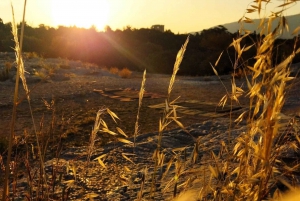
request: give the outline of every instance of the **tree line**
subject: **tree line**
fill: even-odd
[[[210,63],[214,64],[223,50],[224,52],[217,69],[220,74],[226,74],[233,71],[233,66],[236,56],[234,49],[228,47],[237,36],[237,33],[230,33],[224,26],[219,26],[204,30],[200,33],[190,34],[174,34],[170,29],[163,32],[157,30],[145,28],[137,29],[128,26],[122,29],[113,30],[108,26],[102,31],[97,31],[95,27],[87,29],[74,26],[70,27],[60,26],[57,28],[50,27],[42,24],[37,27],[31,27],[25,22],[23,52],[35,52],[46,58],[51,57],[58,57],[87,62],[94,63],[100,66],[123,68],[126,67],[131,70],[136,71],[142,71],[146,68],[148,72],[159,73],[172,73],[174,62],[178,51],[188,36],[191,37],[180,69],[179,74],[184,75],[212,75],[213,73]],[[11,23],[3,23],[0,17],[0,52],[9,52],[13,51],[14,44],[11,32]],[[295,38],[287,40],[279,39],[276,41],[277,47],[274,51],[274,61],[278,62],[284,59],[285,55],[289,55],[292,51]],[[256,48],[254,46],[243,55],[243,58],[237,66],[241,68],[248,65],[252,65],[255,61],[254,56],[256,52]],[[254,33],[243,39],[242,44],[249,45],[260,36]],[[299,54],[294,60],[294,62],[300,62]],[[21,23],[17,25],[20,30]]]

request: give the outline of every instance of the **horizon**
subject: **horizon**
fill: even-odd
[[[153,25],[158,24],[164,25],[166,30],[170,30],[174,33],[178,33],[182,34],[195,32],[221,25],[234,22],[239,20],[251,5],[248,1],[230,0],[226,2],[219,0],[213,0],[208,2],[197,0],[179,0],[175,2],[168,0],[162,2],[158,0],[147,0],[141,1],[127,0],[126,3],[119,0],[85,0],[87,1],[79,0],[76,1],[72,0],[32,0],[27,2],[26,13],[25,20],[29,26],[37,27],[41,24],[56,28],[59,26],[67,26],[65,27],[75,26],[79,28],[88,28],[95,26],[98,31],[103,31],[105,26],[109,26],[112,30],[121,29],[128,26],[138,29],[145,28],[149,28]],[[0,3],[0,17],[4,23],[12,22],[11,6],[9,0],[2,0]],[[17,23],[21,22],[24,2],[17,0],[12,0],[12,4],[14,8],[15,18]],[[285,14],[290,15],[299,14],[300,4],[295,3]],[[253,19],[259,18],[258,13],[245,15]],[[271,11],[278,11],[278,5],[269,6]],[[269,10],[261,12],[266,16],[269,16]]]

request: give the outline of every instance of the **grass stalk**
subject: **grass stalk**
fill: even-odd
[[[171,102],[170,100],[171,94],[175,81],[176,75],[179,69],[179,67],[182,61],[186,48],[189,41],[189,36],[177,54],[176,59],[174,66],[172,75],[169,84],[167,97],[166,102],[166,108],[165,106],[163,117],[160,119],[159,124],[158,138],[157,147],[153,155],[153,160],[155,161],[154,170],[152,174],[152,180],[150,193],[150,197],[152,197],[156,187],[156,173],[158,169],[158,167],[163,165],[164,154],[162,153],[161,152],[162,146],[161,148],[162,138],[163,132],[167,127],[173,121],[183,128],[183,125],[177,120],[177,116],[176,111],[177,106],[174,104],[177,99]]]
[[[17,109],[18,98],[19,84],[19,78],[21,69],[22,61],[22,48],[24,32],[25,16],[26,6],[27,0],[25,0],[24,3],[23,18],[21,32],[21,38],[20,45],[18,42],[17,37],[17,29],[15,23],[14,12],[13,7],[11,4],[13,21],[12,28],[16,45],[15,51],[16,51],[17,68],[15,86],[13,104],[12,119],[10,125],[10,131],[9,142],[7,160],[5,170],[5,175],[2,200],[6,200],[9,195],[9,189],[8,184],[10,172],[10,167],[12,150],[14,134],[15,123],[16,119]]]
[[[137,115],[135,124],[134,137],[134,149],[136,146],[136,138],[139,132],[139,120],[141,105],[142,105],[142,101],[145,90],[146,73],[146,69],[143,74],[143,79],[141,85],[141,87],[139,93],[139,101]]]

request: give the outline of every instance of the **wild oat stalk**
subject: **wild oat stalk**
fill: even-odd
[[[91,133],[90,140],[87,152],[87,156],[86,169],[86,174],[87,174],[90,161],[90,159],[92,155],[94,150],[94,146],[97,135],[100,129],[102,120],[101,116],[104,112],[106,110],[98,110],[97,115],[96,113],[96,118],[95,120],[93,129]]]
[[[162,136],[163,132],[167,127],[168,125],[174,121],[176,124],[182,128],[184,128],[180,121],[179,121],[177,116],[176,109],[178,106],[175,105],[175,103],[178,98],[170,102],[170,98],[174,83],[175,83],[175,79],[184,55],[187,45],[189,41],[189,37],[188,37],[176,56],[176,60],[174,66],[168,89],[167,99],[165,100],[166,104],[164,111],[163,117],[160,119],[159,124],[158,138],[157,147],[153,155],[153,159],[155,162],[154,170],[152,176],[152,181],[150,193],[151,198],[153,194],[155,189],[156,181],[156,172],[159,166],[163,166],[164,159],[164,155],[161,151]]]
[[[10,126],[10,131],[9,143],[7,161],[5,171],[5,175],[3,191],[3,198],[2,196],[3,201],[7,199],[9,189],[8,188],[8,183],[10,171],[9,172],[10,166],[12,149],[14,134],[14,130],[16,118],[16,111],[18,103],[19,80],[19,76],[20,76],[23,82],[26,93],[28,93],[28,89],[26,83],[24,75],[24,66],[22,58],[22,48],[24,32],[25,16],[26,7],[26,3],[27,1],[25,0],[23,13],[23,17],[21,33],[21,41],[19,44],[18,40],[17,27],[15,23],[14,12],[13,7],[11,4],[12,12],[12,16],[13,20],[12,27],[12,32],[14,37],[15,43],[16,58],[17,66],[17,70],[15,86],[13,106],[12,118]]]
[[[88,173],[88,170],[91,157],[94,151],[94,147],[98,131],[99,132],[106,133],[111,135],[115,137],[114,140],[127,144],[131,144],[132,142],[126,139],[120,137],[116,137],[119,134],[126,138],[128,137],[122,129],[118,127],[116,127],[116,129],[118,133],[111,131],[106,123],[103,119],[102,116],[107,113],[112,119],[116,124],[118,122],[115,120],[120,118],[113,112],[107,108],[106,108],[99,110],[97,113],[96,118],[92,132],[90,138],[89,147],[88,145],[87,153],[86,174]],[[105,164],[103,162],[103,158],[107,155],[105,154],[101,155],[93,160],[97,160],[102,167],[106,168]],[[122,153],[123,158],[124,158],[129,161],[132,162],[126,155],[133,155],[131,154]]]
[[[240,163],[234,170],[228,173],[229,177],[223,181],[221,191],[214,189],[214,197],[229,200],[259,200],[266,199],[271,189],[275,179],[282,174],[276,165],[282,163],[278,157],[280,149],[274,147],[276,143],[274,141],[278,135],[280,126],[279,121],[281,118],[281,112],[284,102],[287,82],[291,80],[289,66],[296,54],[300,52],[300,48],[296,49],[296,42],[293,51],[285,60],[278,64],[273,64],[273,50],[275,41],[288,26],[285,18],[282,14],[286,6],[296,2],[294,1],[286,1],[277,7],[282,8],[282,10],[272,14],[268,19],[262,19],[259,26],[261,39],[254,45],[257,49],[256,62],[253,66],[247,66],[252,72],[252,79],[249,81],[245,75],[249,91],[248,94],[250,102],[250,106],[248,114],[248,131],[241,134],[237,139],[233,149],[234,159]],[[233,46],[237,53],[237,59],[240,59],[243,53],[252,47],[252,45],[241,48],[240,43],[242,39],[248,36],[250,32],[246,30],[240,30],[244,35],[234,41],[230,46]],[[248,13],[255,12],[261,13],[262,1],[255,1],[247,11]],[[244,23],[252,23],[251,19],[244,16],[240,21]],[[278,24],[273,30],[272,23],[278,17]],[[246,113],[242,113],[236,120],[236,122],[241,121]],[[234,95],[238,88],[237,88],[233,80],[232,86]],[[233,96],[234,99],[239,98]],[[225,97],[222,101],[226,101]]]
[[[143,79],[141,85],[141,87],[139,93],[139,99],[138,110],[135,124],[134,137],[134,149],[136,145],[136,138],[138,134],[139,126],[139,122],[138,124],[139,120],[140,110],[142,103],[142,101],[145,90],[146,73],[146,69],[143,74]]]

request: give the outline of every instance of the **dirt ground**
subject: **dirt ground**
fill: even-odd
[[[67,69],[56,72],[57,75],[61,74],[68,75],[66,80],[54,76],[46,81],[36,82],[28,82],[30,92],[30,102],[37,130],[41,133],[47,133],[52,132],[56,135],[60,135],[67,140],[68,144],[74,146],[81,146],[87,144],[92,129],[96,114],[99,109],[108,108],[119,116],[120,120],[115,124],[107,114],[104,118],[109,128],[113,130],[117,126],[121,128],[129,137],[133,135],[138,105],[138,99],[127,102],[114,97],[105,96],[93,90],[122,89],[140,90],[142,78],[142,73],[133,73],[131,77],[125,79],[118,76],[105,73],[102,71],[97,72],[83,71],[78,67],[71,70]],[[178,114],[183,125],[187,126],[193,124],[201,122],[208,119],[215,118],[210,112],[214,112],[219,101],[226,92],[220,81],[216,76],[206,77],[191,77],[177,76],[172,93],[171,100],[180,97],[177,102],[189,102],[193,101],[204,105],[198,108],[202,109],[209,105],[210,111],[194,113],[193,107],[191,112],[184,112]],[[157,95],[153,98],[147,97],[143,99],[139,122],[139,133],[157,132],[159,119],[162,117],[162,110],[150,108],[149,106],[164,103],[170,79],[170,75],[147,74],[145,88],[146,92]],[[14,83],[10,80],[0,83],[0,136],[8,136],[10,129]],[[28,101],[25,99],[17,106],[17,118],[15,132],[16,136],[22,136],[25,132],[32,136],[34,132]],[[299,82],[295,82],[294,86],[289,94],[290,97],[286,107],[289,112],[295,114],[299,111],[294,108],[299,108],[296,103],[300,102],[299,93],[297,93]],[[222,81],[229,91],[231,86],[230,76],[223,76]],[[238,85],[246,90],[246,84],[244,79],[237,80]],[[240,103],[242,108],[247,108],[247,99],[242,98]],[[45,101],[50,104],[52,100],[54,101],[53,110],[46,108]],[[24,91],[21,85],[19,99],[24,98]],[[100,139],[104,142],[108,140],[108,135],[99,134],[104,136]],[[171,123],[168,129],[172,129],[179,126]],[[228,115],[223,112],[222,116]],[[53,130],[51,126],[53,121]],[[53,113],[55,117],[53,120]]]

